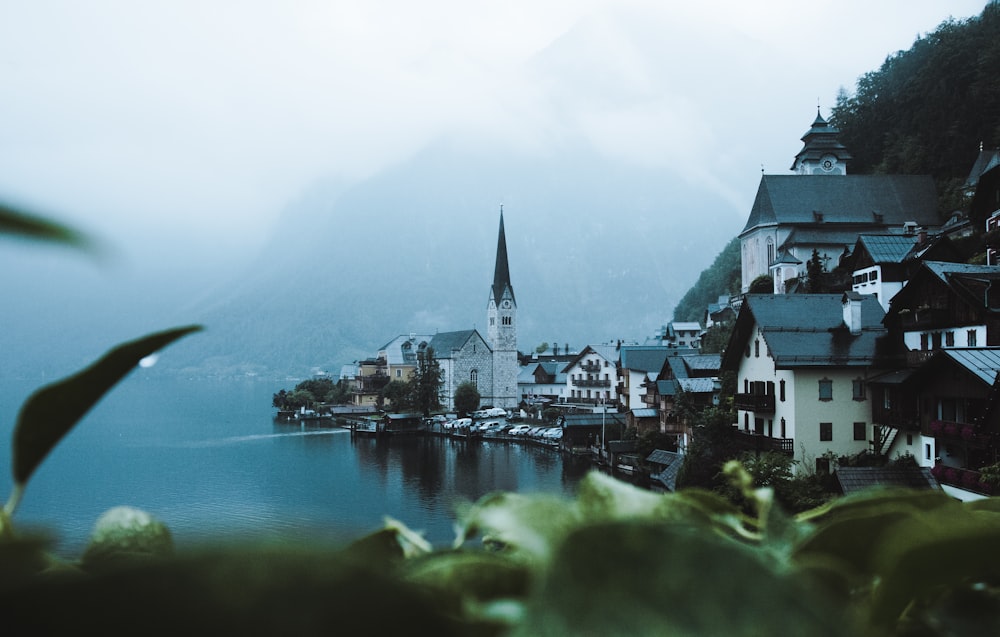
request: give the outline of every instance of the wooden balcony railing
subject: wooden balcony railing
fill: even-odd
[[[743,430],[735,430],[737,433],[735,439],[738,445],[744,449],[758,452],[765,451],[772,451],[789,455],[794,455],[794,439],[788,438],[774,438]]]
[[[738,409],[763,413],[774,413],[775,409],[775,396],[772,394],[745,394],[739,393],[735,395],[735,404]]]

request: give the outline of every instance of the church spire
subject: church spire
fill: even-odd
[[[507,251],[503,218],[503,208],[501,204],[500,211],[500,220],[497,247],[495,270],[493,283],[491,291],[494,302],[499,306],[502,299],[506,291],[509,291],[510,299],[516,306],[513,290],[510,279]]]

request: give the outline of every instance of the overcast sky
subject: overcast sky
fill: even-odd
[[[608,0],[372,1],[0,0],[0,198],[46,211],[116,241],[182,242],[194,254],[228,247],[248,253],[261,244],[287,202],[321,178],[362,179],[409,157],[425,144],[442,138],[480,148],[500,147],[538,154],[568,138],[582,138],[620,161],[657,166],[722,193],[745,216],[762,167],[769,173],[786,172],[818,105],[827,116],[840,86],[852,89],[857,78],[947,19],[979,15],[985,0],[690,2]]]

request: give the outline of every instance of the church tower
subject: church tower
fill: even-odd
[[[510,278],[503,218],[503,211],[501,206],[495,269],[488,305],[488,332],[487,339],[493,352],[493,393],[491,402],[494,406],[509,409],[517,407],[517,379],[519,368],[517,352],[517,306]]]
[[[795,157],[791,170],[800,175],[847,175],[847,163],[852,157],[838,139],[840,131],[836,128],[829,125],[827,121],[822,118],[817,107],[817,115],[809,131],[802,137],[803,147]]]

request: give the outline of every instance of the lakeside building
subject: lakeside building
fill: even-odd
[[[410,333],[395,337],[380,348],[373,358],[355,362],[351,370],[355,375],[351,382],[352,404],[359,405],[376,405],[381,390],[391,381],[409,381],[418,367],[420,357],[430,350],[440,366],[442,377],[441,401],[446,409],[454,409],[454,390],[464,382],[472,382],[480,392],[482,404],[509,409],[518,407],[518,375],[520,370],[517,349],[517,305],[510,277],[503,214],[501,207],[494,273],[487,305],[487,333],[485,337],[475,329],[423,334]]]

